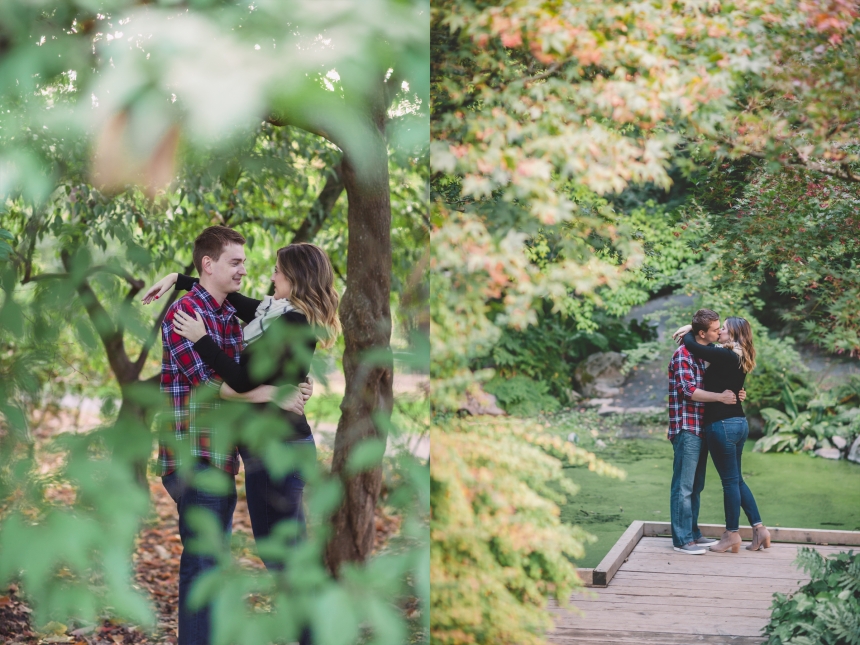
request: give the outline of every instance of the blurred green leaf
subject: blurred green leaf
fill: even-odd
[[[363,440],[355,445],[350,453],[345,470],[348,475],[354,475],[364,471],[378,467],[381,462],[386,446],[386,440],[370,438]]]

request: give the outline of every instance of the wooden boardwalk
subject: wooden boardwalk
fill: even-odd
[[[624,645],[638,643],[673,645],[750,645],[762,643],[761,629],[768,623],[773,592],[793,592],[809,578],[792,564],[802,544],[773,543],[770,549],[752,553],[742,548],[739,554],[709,552],[704,555],[692,556],[675,552],[669,537],[648,537],[647,532],[630,544],[631,549],[616,555],[619,565],[604,588],[592,588],[571,598],[573,606],[562,609],[554,604],[549,607],[557,627],[548,634],[548,640],[559,645]],[[808,544],[825,555],[859,547]]]

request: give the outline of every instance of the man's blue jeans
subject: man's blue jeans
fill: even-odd
[[[306,521],[303,506],[303,494],[305,483],[298,471],[289,473],[279,478],[272,478],[261,459],[245,447],[240,445],[239,450],[245,469],[245,480],[246,496],[255,542],[267,538],[279,523],[285,521],[293,521],[297,524],[298,532],[295,537],[288,539],[288,546],[295,546],[306,537]],[[287,442],[287,446],[302,453],[302,459],[314,464],[316,460],[316,450],[313,436]],[[311,645],[312,639],[309,627],[303,626],[298,637],[299,645]],[[263,561],[270,572],[283,571],[283,562]]]
[[[704,440],[687,431],[681,431],[672,441],[674,456],[670,503],[671,529],[673,545],[679,547],[699,539],[702,535],[698,527],[698,519],[700,504],[700,494],[704,487],[708,451]]]
[[[749,432],[746,417],[735,417],[708,424],[705,429],[706,442],[723,485],[726,531],[738,531],[740,510],[742,507],[752,527],[762,522],[753,494],[743,479],[741,466],[743,449]]]
[[[188,610],[187,599],[194,581],[204,573],[215,566],[215,559],[210,556],[198,555],[189,549],[189,541],[195,539],[194,531],[187,525],[187,514],[191,508],[197,507],[209,510],[217,518],[225,540],[229,541],[232,530],[232,520],[237,500],[234,477],[230,476],[231,488],[227,495],[219,496],[194,488],[174,472],[162,477],[162,483],[178,507],[180,537],[184,548],[180,561],[179,578],[179,604],[178,645],[209,645],[211,638],[211,623],[210,608],[206,606],[196,611]],[[208,464],[200,463],[195,467],[198,472],[213,467]]]

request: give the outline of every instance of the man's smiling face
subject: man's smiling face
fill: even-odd
[[[246,275],[245,264],[246,258],[243,245],[237,244],[228,244],[223,249],[220,256],[216,261],[205,255],[203,262],[204,269],[210,276],[211,283],[213,287],[224,293],[232,293],[240,290],[242,277]]]

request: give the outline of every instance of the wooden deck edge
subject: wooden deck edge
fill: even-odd
[[[632,522],[596,568],[581,568],[576,571],[586,587],[606,587],[621,565],[633,550],[641,537],[658,537],[671,535],[671,527],[669,522],[636,521]],[[860,546],[860,531],[848,531],[772,527],[768,527],[773,542],[841,546]],[[705,537],[719,538],[725,529],[724,525],[710,524],[700,524],[699,528]],[[752,527],[740,525],[739,530],[742,540],[752,540]]]
[[[841,546],[860,546],[860,531],[852,531],[788,528],[768,526],[772,541],[776,542]],[[669,522],[643,522],[643,537],[671,536],[671,528]],[[699,528],[705,537],[719,538],[724,530],[724,525],[712,524],[700,524]],[[752,540],[752,528],[748,526],[740,526],[739,530],[742,540]]]
[[[593,587],[593,568],[578,568],[577,573],[583,583],[586,587]]]
[[[606,587],[620,566],[633,550],[640,539],[644,534],[644,521],[633,521],[600,563],[592,572],[592,586],[599,587]]]

